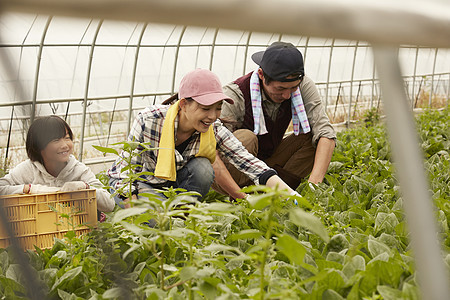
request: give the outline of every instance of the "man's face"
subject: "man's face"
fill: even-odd
[[[263,73],[261,69],[259,69],[258,72],[259,77],[262,81],[265,94],[274,102],[281,103],[291,98],[291,94],[300,86],[301,80],[291,81],[293,82],[287,82],[273,81],[266,85]]]

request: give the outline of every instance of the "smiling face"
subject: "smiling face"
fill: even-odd
[[[48,162],[53,160],[67,162],[70,155],[73,151],[73,134],[68,124],[61,118],[57,116],[48,116],[44,117],[38,118],[31,124],[27,134],[26,145],[27,154],[31,161],[37,161],[45,165],[44,157]]]
[[[291,94],[296,91],[300,84],[302,80],[298,80],[290,82],[271,81],[271,82],[267,84],[263,73],[261,69],[258,70],[258,75],[262,82],[264,91],[267,97],[269,97],[272,101],[277,103],[281,103],[291,98]]]
[[[203,133],[207,132],[210,126],[219,118],[221,111],[222,105],[222,101],[219,101],[211,105],[206,106],[200,104],[193,100],[182,99],[180,103],[180,114],[179,129],[185,132],[194,133],[192,132],[197,131]]]
[[[42,151],[41,149],[41,155],[45,165],[56,164],[64,164],[68,162],[71,154],[73,153],[73,142],[71,137],[68,132],[64,137],[50,141]]]

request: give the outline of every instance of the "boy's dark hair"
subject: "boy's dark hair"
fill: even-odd
[[[42,117],[37,119],[31,124],[27,134],[26,143],[26,149],[28,157],[32,161],[37,161],[43,164],[43,160],[41,155],[41,151],[46,147],[48,143],[56,139],[62,138],[68,134],[69,134],[71,140],[73,140],[73,134],[68,124],[61,118],[57,116],[53,115],[52,116]]]
[[[268,85],[272,82],[277,80],[275,80],[273,79],[263,71],[264,81],[265,84]],[[293,73],[286,77],[298,77],[302,82],[304,75],[300,73]]]

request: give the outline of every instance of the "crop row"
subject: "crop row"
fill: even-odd
[[[419,299],[419,293],[400,191],[394,174],[385,129],[381,123],[356,128],[339,133],[337,145],[325,182],[312,188],[304,182],[298,189],[303,198],[297,197],[298,207],[293,202],[293,198],[283,192],[261,187],[247,188],[254,193],[248,200],[230,203],[227,198],[210,191],[202,203],[195,201],[191,193],[174,190],[165,190],[168,200],[163,202],[151,196],[129,209],[116,211],[88,235],[80,238],[70,234],[63,240],[57,240],[52,249],[31,251],[27,253],[40,289],[39,293],[48,298],[63,299],[323,299]],[[443,258],[450,265],[450,240],[449,231],[450,209],[449,138],[450,110],[430,111],[418,116],[417,129],[422,141],[424,159],[439,226],[439,236],[443,242]],[[0,250],[0,295],[8,299],[20,299],[26,296],[27,283],[13,254],[8,250]],[[157,224],[149,227],[149,219]]]

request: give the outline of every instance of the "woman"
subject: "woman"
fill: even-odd
[[[57,116],[49,116],[36,119],[31,125],[28,131],[26,141],[26,149],[29,159],[21,163],[11,170],[8,175],[0,179],[0,195],[19,194],[34,194],[72,191],[96,187],[96,194],[98,210],[107,212],[114,209],[115,203],[108,192],[101,188],[102,184],[88,167],[74,158],[73,154],[73,134],[69,126],[64,120]]]
[[[228,158],[234,166],[249,176],[255,183],[264,184],[273,187],[277,185],[282,189],[288,189],[291,193],[295,193],[278,177],[276,172],[263,162],[251,155],[233,135],[218,119],[223,101],[234,102],[222,92],[221,83],[216,75],[209,70],[197,69],[184,76],[180,84],[178,101],[171,106],[163,105],[157,105],[151,106],[138,113],[128,138],[129,140],[144,143],[149,143],[153,150],[145,151],[140,155],[133,155],[132,164],[138,166],[131,171],[137,173],[144,172],[141,176],[142,181],[135,182],[130,192],[124,182],[130,171],[124,159],[119,157],[107,173],[110,178],[110,184],[113,189],[122,193],[115,200],[121,206],[121,200],[128,200],[125,195],[133,194],[134,199],[138,193],[147,192],[158,194],[153,190],[168,187],[182,188],[191,191],[195,191],[204,196],[209,190],[214,180],[234,198],[242,198],[246,196],[231,178],[223,177],[222,166],[215,163],[216,155],[220,154]],[[142,152],[143,148],[139,147],[134,150],[135,154]],[[127,152],[121,152],[122,157],[128,156]]]

